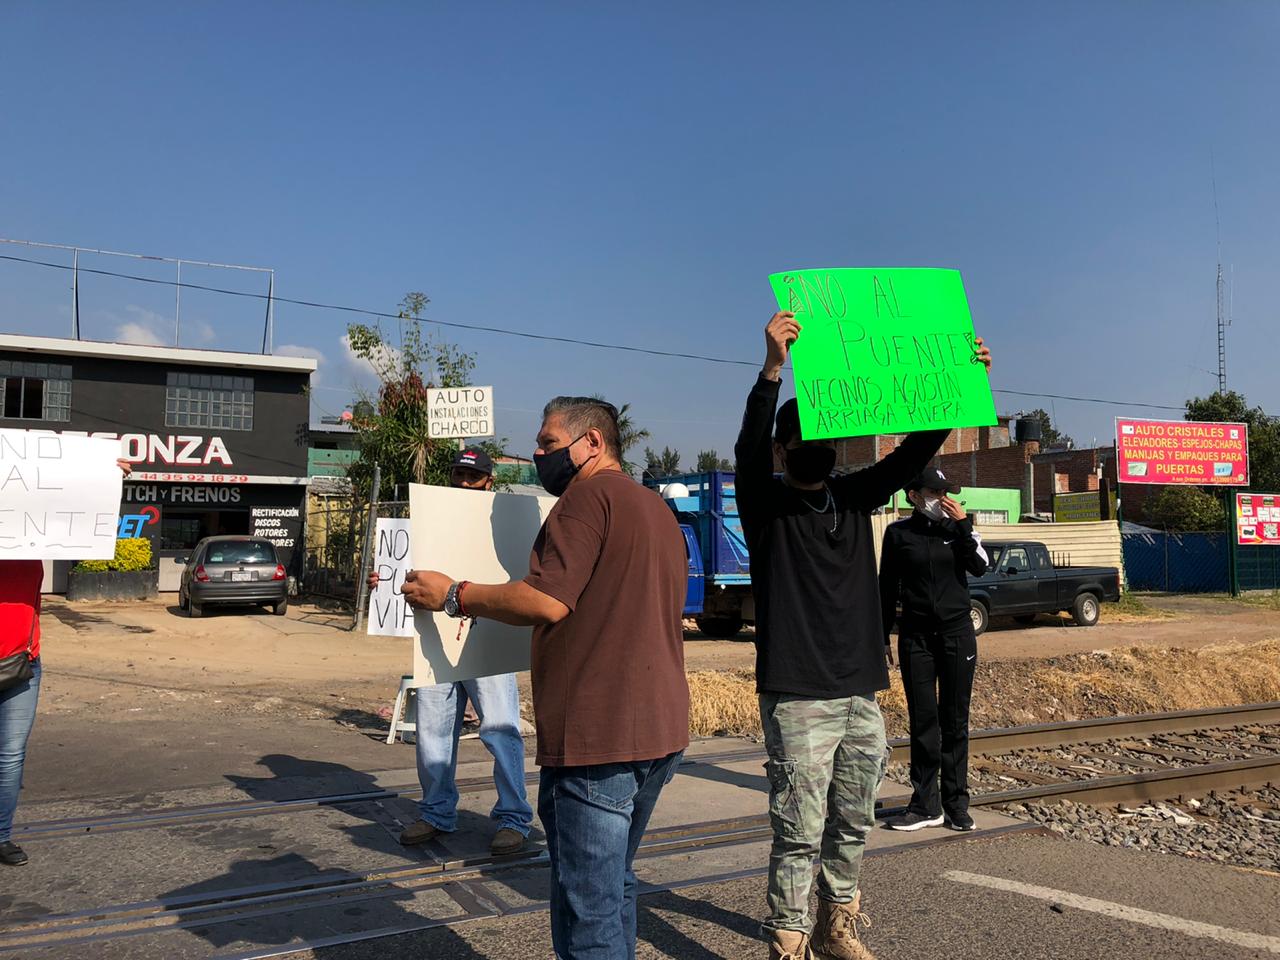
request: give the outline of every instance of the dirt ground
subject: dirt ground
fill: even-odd
[[[214,770],[245,775],[260,768],[308,770],[313,765],[349,764],[364,770],[412,768],[412,747],[382,742],[400,677],[411,669],[409,641],[348,632],[349,614],[294,604],[284,618],[256,609],[215,611],[200,620],[189,620],[169,600],[121,604],[70,604],[60,598],[47,598],[42,618],[44,675],[39,714],[28,762],[28,788],[44,796],[115,795],[127,782],[129,794],[208,782]],[[1069,697],[1046,706],[1047,691],[1029,688],[1025,680],[1029,658],[1038,663],[1117,648],[1199,648],[1209,644],[1254,643],[1280,636],[1280,609],[1207,597],[1151,597],[1125,611],[1108,608],[1102,624],[1088,630],[1045,618],[1030,628],[997,623],[979,642],[985,669],[983,707],[975,701],[974,724],[1056,717],[1076,707]],[[691,632],[685,649],[689,672],[716,695],[733,687],[742,724],[758,723],[753,686],[754,645],[747,641],[706,640]],[[896,688],[885,694],[886,715],[894,726]],[[725,724],[713,719],[694,726],[699,733],[715,733]],[[526,714],[531,700],[527,673],[520,678]],[[989,717],[983,709],[1000,705]]]
[[[1176,595],[1142,595],[1139,606],[1149,608],[1138,615],[1113,605],[1104,605],[1100,624],[1091,628],[1080,628],[1065,617],[1040,616],[1033,626],[1022,626],[1009,620],[993,619],[991,627],[979,640],[979,651],[983,661],[1051,658],[1070,654],[1139,646],[1175,647],[1192,649],[1211,644],[1258,641],[1280,636],[1280,610],[1261,605],[1234,601],[1218,596]],[[754,649],[749,632],[744,632],[737,641],[710,640],[695,631],[686,634],[686,664],[689,670],[719,670],[754,667]]]
[[[348,631],[349,615],[295,604],[284,618],[253,608],[218,610],[199,620],[190,620],[167,601],[123,604],[71,604],[59,598],[47,598],[42,619],[44,661],[47,677],[41,710],[49,713],[72,712],[84,719],[149,714],[269,715],[332,721],[368,728],[386,724],[377,714],[392,704],[400,677],[411,669],[409,646],[405,639],[372,637]],[[1195,648],[1209,644],[1256,641],[1280,636],[1280,610],[1210,597],[1145,597],[1146,610],[1141,618],[1106,607],[1103,624],[1085,629],[1043,616],[1032,628],[997,622],[979,641],[983,662],[1047,657],[1137,646]],[[685,648],[689,671],[751,669],[755,649],[748,632],[738,641],[710,640],[690,632]],[[521,678],[528,699],[528,675]]]

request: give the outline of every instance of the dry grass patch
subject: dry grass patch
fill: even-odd
[[[1110,623],[1128,623],[1158,621],[1178,618],[1177,614],[1172,611],[1152,606],[1141,597],[1131,592],[1125,592],[1117,603],[1105,603],[1101,605],[1101,622]]]
[[[996,661],[978,666],[971,711],[971,726],[976,729],[1120,715],[1161,712],[1280,700],[1280,638],[1247,644],[1211,646],[1193,650],[1174,648],[1133,648],[1033,661]],[[691,698],[691,733],[695,736],[727,735],[759,737],[761,730],[752,671],[696,671],[689,675]],[[891,737],[907,734],[906,706],[899,673],[891,671],[891,687],[877,696]]]
[[[1129,648],[1049,661],[1029,678],[1038,694],[1046,695],[1066,713],[1080,717],[1171,711],[1280,700],[1280,640],[1274,639],[1255,643],[1212,646],[1191,650],[1175,648]]]
[[[719,671],[690,671],[688,678],[690,693],[690,731],[692,736],[760,736],[761,728],[754,672],[749,670]]]

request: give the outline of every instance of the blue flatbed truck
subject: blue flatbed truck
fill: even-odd
[[[701,632],[711,637],[728,638],[736,636],[745,624],[754,622],[754,604],[752,596],[748,551],[736,504],[735,475],[731,472],[713,471],[672,476],[660,479],[645,478],[645,485],[660,493],[677,516],[685,541],[689,559],[689,582],[684,615],[695,619]]]

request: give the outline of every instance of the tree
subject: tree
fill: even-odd
[[[715,449],[700,451],[697,458],[696,472],[725,471],[732,472],[734,468],[733,462],[719,457]]]
[[[1207,493],[1197,486],[1177,486],[1171,485],[1164,488],[1145,505],[1144,514],[1147,522],[1153,526],[1182,532],[1193,531],[1222,531],[1226,522],[1221,498]]]
[[[1024,419],[1034,420],[1040,422],[1042,434],[1040,443],[1042,449],[1074,447],[1075,442],[1070,436],[1060,432],[1053,424],[1049,413],[1043,409],[1038,408],[1025,415]]]
[[[1225,393],[1216,392],[1204,398],[1195,398],[1187,401],[1185,419],[1191,421],[1239,422],[1247,424],[1250,467],[1250,482],[1247,489],[1273,493],[1280,490],[1280,418],[1268,414],[1260,407],[1249,407],[1245,398],[1234,390]]]
[[[379,325],[355,323],[347,327],[351,352],[371,365],[380,382],[375,395],[362,397],[353,409],[352,425],[359,437],[360,457],[347,471],[359,499],[367,501],[370,495],[375,464],[381,467],[383,495],[409,483],[448,485],[452,462],[458,450],[456,441],[429,437],[427,408],[428,391],[433,388],[467,386],[476,362],[474,356],[440,339],[424,336],[419,319],[429,300],[424,293],[411,292],[400,303],[398,326],[399,346],[391,344]],[[501,455],[501,443],[486,442],[481,445],[494,457]]]
[[[635,464],[625,459],[628,450],[651,436],[647,429],[637,427],[629,413],[630,403],[624,403],[618,409],[618,424],[620,443],[623,456],[623,465],[628,474],[634,475]]]
[[[647,446],[644,452],[646,460],[646,474],[657,479],[661,479],[681,473],[679,452],[664,446],[660,455]]]

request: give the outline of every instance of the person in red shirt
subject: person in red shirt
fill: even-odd
[[[39,634],[40,589],[43,578],[43,566],[40,560],[0,560],[0,658],[8,657],[25,650],[32,661],[33,674],[28,680],[0,692],[0,863],[17,866],[27,862],[27,855],[10,840],[13,817],[17,804],[27,740],[33,725],[40,683]]]
[[[25,651],[32,662],[32,676],[25,681],[0,692],[0,865],[19,866],[27,863],[28,858],[23,849],[11,841],[11,830],[21,784],[27,742],[34,723],[41,679],[40,632],[41,587],[44,574],[42,561],[35,559],[0,560],[0,659]],[[120,460],[118,464],[126,476],[131,469],[127,461]]]

